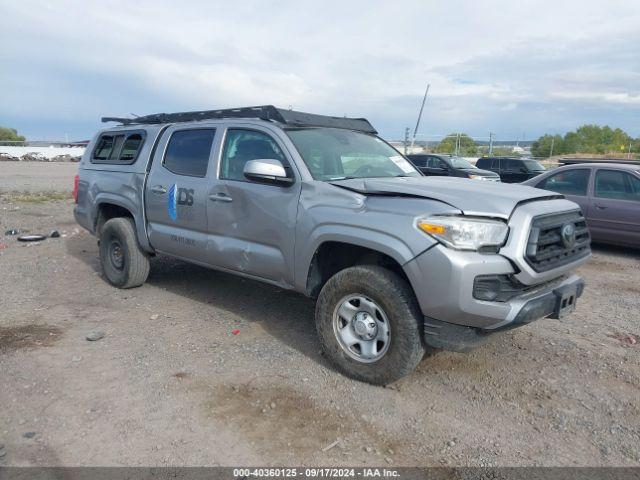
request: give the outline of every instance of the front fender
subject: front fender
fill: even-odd
[[[326,242],[338,242],[345,243],[374,250],[393,258],[400,265],[404,265],[415,257],[419,253],[414,253],[408,244],[400,238],[390,233],[372,230],[356,226],[333,224],[327,224],[315,228],[305,240],[303,249],[296,256],[296,267],[295,282],[297,291],[306,291],[306,285],[308,272],[314,256],[319,247]],[[424,251],[431,246],[429,242],[425,242]]]

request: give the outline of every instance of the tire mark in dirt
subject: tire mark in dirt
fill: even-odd
[[[63,331],[58,327],[49,325],[31,325],[11,327],[0,327],[0,353],[6,353],[20,349],[27,349],[50,346],[60,340]]]
[[[368,452],[384,456],[389,452],[395,452],[394,460],[400,461],[398,453],[405,450],[407,442],[396,438],[392,441],[379,429],[361,417],[357,418],[352,412],[319,406],[310,398],[287,385],[249,384],[236,384],[228,383],[207,388],[207,400],[204,406],[206,416],[225,423],[253,442],[261,453],[268,455],[290,450],[294,447],[297,457],[302,460],[324,453],[323,448],[339,440],[337,444],[328,451],[326,455],[341,454],[347,450],[361,451],[366,447]]]

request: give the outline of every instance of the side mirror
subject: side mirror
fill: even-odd
[[[281,185],[289,185],[293,183],[293,178],[289,177],[283,165],[279,160],[273,159],[254,159],[246,162],[243,171],[245,177],[250,180],[263,183],[269,183]]]

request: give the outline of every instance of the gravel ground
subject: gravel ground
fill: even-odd
[[[0,192],[15,191],[23,192],[50,191],[70,191],[73,186],[73,179],[78,171],[78,163],[64,162],[49,163],[45,162],[20,162],[4,161],[0,163]]]
[[[468,354],[438,352],[427,356],[414,374],[386,389],[359,383],[339,375],[320,354],[313,321],[313,302],[299,295],[166,258],[154,258],[148,283],[126,292],[112,288],[101,278],[95,238],[75,226],[70,200],[18,202],[5,195],[0,201],[0,445],[0,465],[125,465],[132,466],[195,465],[326,465],[463,466],[541,465],[636,466],[640,465],[640,321],[640,253],[598,246],[591,262],[579,270],[589,284],[575,314],[563,321],[545,320],[494,337],[488,344]],[[13,227],[46,233],[57,228],[64,236],[28,246],[1,234]],[[106,335],[93,343],[84,337],[98,329]]]

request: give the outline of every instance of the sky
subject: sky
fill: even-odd
[[[637,0],[443,1],[272,0],[200,1],[78,1],[0,0],[0,125],[16,128],[29,139],[89,139],[101,126],[99,117],[224,108],[268,104],[313,113],[367,117],[387,140],[401,139],[407,126],[413,130],[426,85],[431,85],[417,139],[434,139],[451,132],[463,132],[483,140],[493,131],[498,139],[534,139],[545,133],[564,133],[586,123],[607,124],[640,137],[640,4]]]

